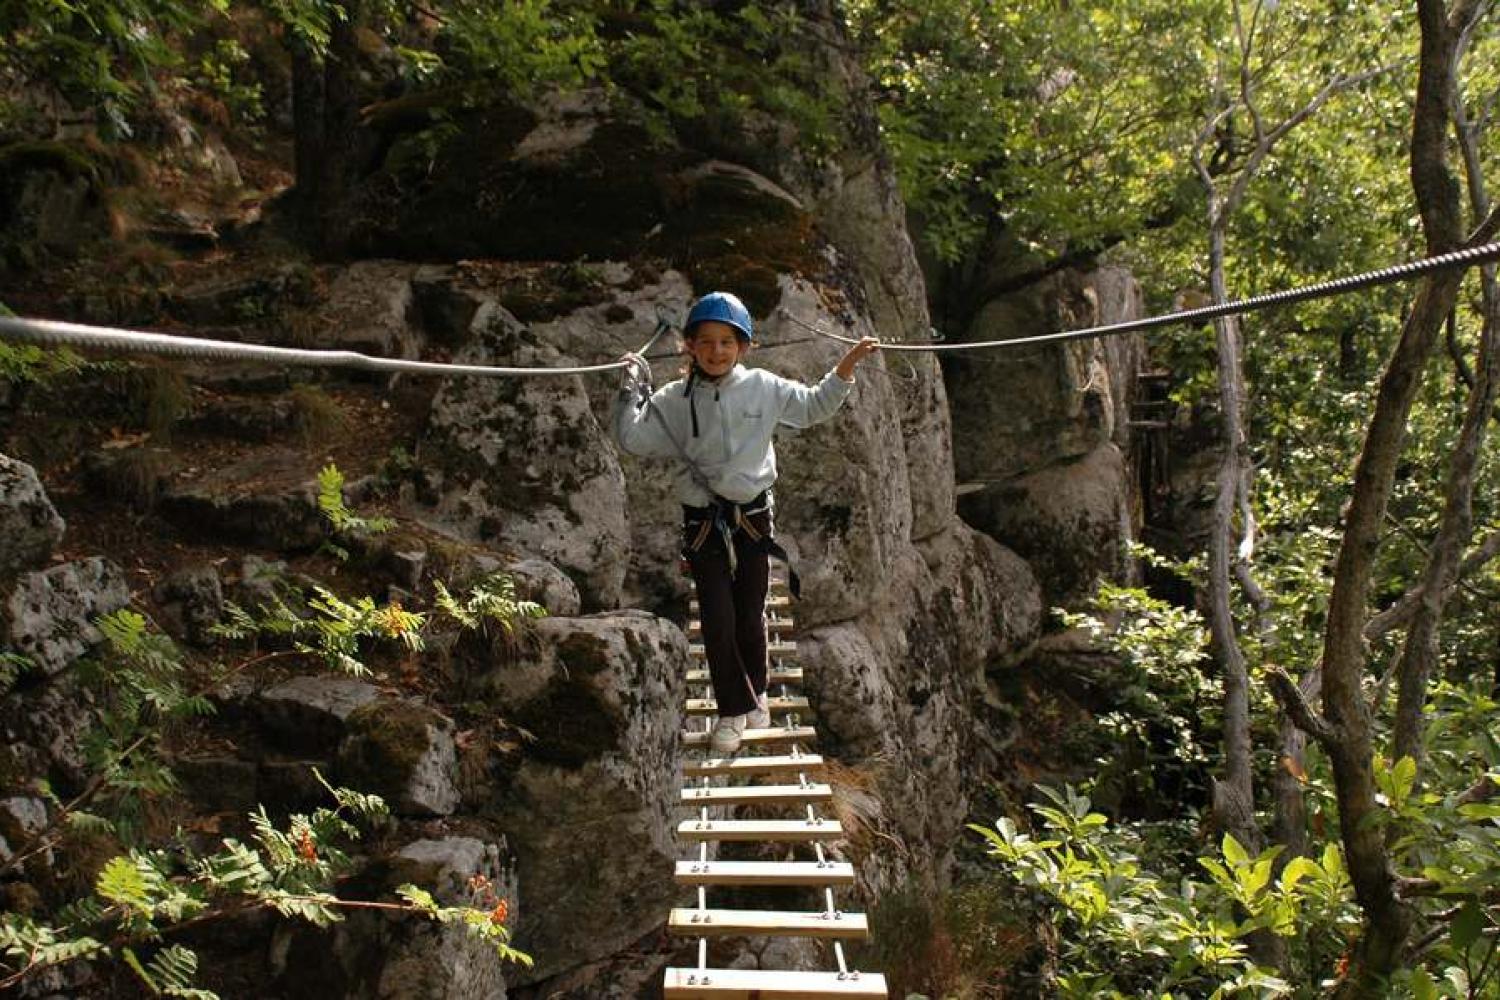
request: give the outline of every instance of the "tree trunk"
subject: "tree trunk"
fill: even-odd
[[[1222,429],[1220,460],[1210,542],[1209,613],[1212,652],[1220,670],[1224,688],[1224,776],[1214,784],[1213,803],[1215,826],[1233,835],[1252,854],[1259,852],[1262,839],[1255,822],[1248,670],[1236,633],[1232,609],[1232,565],[1234,558],[1234,513],[1244,490],[1243,382],[1239,326],[1237,316],[1215,320]],[[1210,285],[1214,302],[1228,300],[1225,272],[1225,225],[1210,194]]]
[[[299,221],[312,243],[326,253],[342,253],[347,242],[346,201],[353,172],[359,108],[357,30],[360,25],[361,4],[345,0],[342,17],[332,18],[327,52],[320,55],[307,41],[294,37],[290,40],[294,133],[295,193]]]
[[[290,43],[292,74],[292,101],[294,136],[295,195],[304,219],[310,217],[310,207],[319,204],[318,189],[319,165],[322,160],[324,100],[322,64],[310,46],[303,40],[293,37]]]
[[[1275,813],[1273,834],[1274,842],[1286,846],[1278,861],[1281,865],[1293,857],[1310,856],[1306,803],[1303,784],[1306,767],[1307,736],[1283,713],[1279,727],[1280,759],[1272,781]],[[1298,683],[1304,698],[1311,702],[1316,701],[1321,687],[1321,671],[1315,667]]]
[[[359,105],[357,31],[362,22],[362,4],[354,0],[344,0],[344,18],[333,20],[328,55],[324,63],[324,106],[321,160],[318,166],[318,202],[313,213],[318,225],[316,241],[324,253],[339,254],[346,249],[349,235],[347,200],[354,169]]]
[[[1390,974],[1397,968],[1412,920],[1411,912],[1398,896],[1395,875],[1379,819],[1372,768],[1373,747],[1370,716],[1364,693],[1365,651],[1363,636],[1371,572],[1409,414],[1423,372],[1457,292],[1461,276],[1447,272],[1424,280],[1380,383],[1374,410],[1356,468],[1344,533],[1337,556],[1323,647],[1323,712],[1332,731],[1326,743],[1334,773],[1342,839],[1356,896],[1365,918],[1365,929],[1337,995],[1350,998],[1380,995]],[[1440,0],[1419,0],[1421,48],[1411,150],[1411,174],[1430,254],[1452,250],[1462,239],[1457,183],[1448,166],[1446,145],[1453,80],[1453,55],[1458,36]]]
[[[1472,532],[1474,481],[1500,380],[1500,352],[1497,348],[1494,309],[1486,314],[1480,349],[1465,418],[1448,473],[1442,521],[1419,587],[1420,597],[1414,619],[1408,629],[1397,668],[1398,688],[1394,759],[1410,756],[1420,764],[1423,758],[1424,709],[1427,689],[1439,655],[1439,629],[1458,574],[1463,548]]]

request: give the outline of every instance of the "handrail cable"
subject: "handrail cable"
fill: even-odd
[[[22,317],[0,316],[0,339],[41,345],[182,358],[224,359],[316,367],[336,367],[445,376],[559,376],[588,374],[623,369],[632,363],[622,359],[593,365],[520,367],[461,364],[378,357],[355,352],[277,347]],[[1500,259],[1500,242],[1492,242],[1360,274],[1238,300],[1115,323],[1014,339],[959,343],[881,343],[881,351],[942,352],[1010,348],[1110,336],[1211,319],[1356,291],[1409,279],[1435,271],[1465,267]],[[782,310],[780,315],[816,335],[849,345],[859,340],[825,330]],[[634,354],[643,356],[672,325],[660,316],[651,338]]]
[[[549,376],[580,375],[626,368],[630,362],[620,360],[592,365],[519,367],[430,362],[373,356],[351,351],[303,349],[250,344],[48,320],[0,316],[0,340],[10,340],[43,346],[197,359],[247,361],[311,367],[337,367],[386,372],[405,372],[430,375],[521,376]],[[635,353],[644,355],[671,326],[660,317],[650,339]]]
[[[1112,336],[1178,324],[1197,323],[1232,314],[1239,314],[1356,291],[1413,278],[1430,272],[1458,268],[1500,259],[1500,242],[1492,242],[1356,275],[1198,308],[1074,330],[1001,340],[919,344],[881,342],[880,351],[947,352],[1020,347]],[[849,345],[859,343],[857,338],[834,333],[806,322],[784,311],[780,315],[814,334]]]

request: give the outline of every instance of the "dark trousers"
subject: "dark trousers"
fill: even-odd
[[[756,707],[756,697],[767,689],[768,675],[765,605],[769,579],[769,556],[741,530],[733,535],[737,564],[733,577],[722,537],[714,530],[699,549],[686,552],[698,595],[703,640],[719,716],[745,715]],[[756,530],[768,536],[771,531],[770,515],[763,513],[750,518]]]

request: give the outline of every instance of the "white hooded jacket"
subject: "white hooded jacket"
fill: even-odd
[[[813,388],[764,370],[737,365],[715,382],[697,376],[693,381],[691,402],[684,392],[686,380],[675,380],[653,393],[649,404],[663,415],[660,421],[627,390],[622,390],[614,406],[613,437],[624,450],[639,456],[679,459],[675,486],[680,503],[703,507],[713,502],[691,472],[680,464],[684,453],[720,497],[745,504],[773,485],[778,475],[772,435],[780,425],[801,429],[831,418],[844,402],[853,386],[830,371]],[[694,435],[693,411],[698,423]]]

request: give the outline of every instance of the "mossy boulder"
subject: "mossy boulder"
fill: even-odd
[[[105,199],[106,166],[97,152],[79,144],[47,141],[29,141],[0,146],[0,274],[8,270],[24,273],[42,264],[48,256],[72,257],[88,243],[109,235],[109,214]]]
[[[526,896],[535,904],[523,909],[516,930],[516,945],[533,953],[536,968],[512,971],[512,983],[529,983],[606,956],[647,934],[661,920],[651,907],[670,905],[678,775],[679,707],[686,694],[687,641],[673,624],[643,612],[622,612],[580,617],[539,619],[531,640],[488,673],[489,705],[495,713],[536,737],[483,812],[505,831]]]
[[[457,761],[452,721],[430,708],[408,700],[383,698],[355,709],[346,720],[347,733],[339,749],[337,775],[343,784],[380,794],[398,815],[419,816],[440,816],[452,814],[461,801],[456,785]]]

